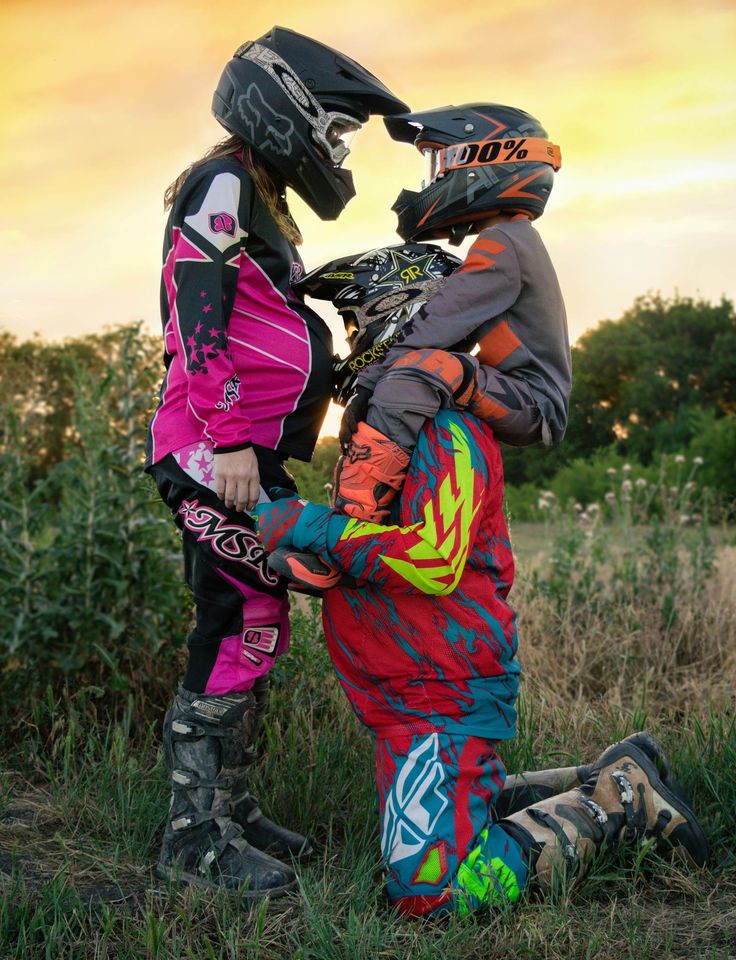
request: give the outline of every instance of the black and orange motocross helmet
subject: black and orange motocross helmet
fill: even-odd
[[[289,29],[274,27],[265,35],[240,47],[226,66],[213,97],[212,111],[221,124],[253,148],[264,162],[324,220],[336,219],[355,193],[351,172],[340,167],[349,153],[349,140],[371,114],[401,113],[409,108],[398,99],[371,73],[352,59],[325,45]]]
[[[534,219],[542,215],[553,184],[554,173],[561,165],[560,148],[547,139],[547,132],[535,118],[522,110],[497,104],[473,103],[387,117],[384,122],[392,139],[414,144],[425,157],[425,178],[418,192],[403,189],[392,208],[398,215],[397,233],[406,240],[449,238],[451,243],[458,244],[471,232],[477,232],[476,223],[496,213],[524,214]]]
[[[421,306],[444,284],[447,277],[461,265],[462,261],[438,246],[424,243],[406,243],[373,250],[336,259],[312,271],[294,284],[294,289],[303,295],[333,302],[345,324],[350,352],[347,358],[336,358],[333,370],[333,397],[340,404],[347,404],[358,372],[382,357],[402,328]]]

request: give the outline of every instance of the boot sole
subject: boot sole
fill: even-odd
[[[643,749],[629,743],[628,748],[612,759],[607,757],[604,762],[595,766],[608,766],[620,758],[628,757],[636,763],[646,774],[654,791],[684,817],[695,841],[695,849],[680,843],[675,845],[666,837],[662,837],[661,844],[667,844],[667,852],[680,848],[685,851],[693,865],[704,868],[709,858],[709,846],[696,815],[685,800],[671,788],[672,784],[664,784],[655,763]],[[605,751],[601,759],[607,755]],[[616,745],[615,750],[621,745]]]
[[[277,899],[297,889],[298,883],[296,879],[287,884],[265,890],[231,887],[206,880],[195,874],[180,871],[158,864],[154,870],[154,875],[159,879],[175,883],[216,891],[226,891],[232,893],[236,893],[243,898],[255,901],[261,901],[268,898]]]

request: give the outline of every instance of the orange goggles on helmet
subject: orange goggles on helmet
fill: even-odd
[[[444,147],[439,147],[435,144],[417,144],[425,159],[425,184],[429,184],[437,177],[455,169],[466,169],[484,165],[522,162],[547,163],[556,171],[561,167],[561,152],[559,146],[547,140],[539,138],[511,138],[504,140],[490,140],[454,144]]]

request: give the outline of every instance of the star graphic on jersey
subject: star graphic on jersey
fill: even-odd
[[[206,304],[203,308],[203,313],[207,314],[207,313],[211,312],[212,308],[212,304]]]
[[[431,268],[436,257],[434,253],[413,256],[393,250],[389,252],[394,267],[376,285],[376,289],[386,285],[391,287],[433,278],[437,275],[432,272]]]

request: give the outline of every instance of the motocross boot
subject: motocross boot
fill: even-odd
[[[388,517],[390,505],[403,483],[410,456],[400,447],[383,434],[361,421],[345,453],[338,460],[334,473],[335,484],[334,507],[351,517],[370,522],[384,522]],[[290,589],[317,595],[338,585],[349,586],[355,584],[335,568],[327,564],[313,553],[289,547],[279,547],[269,555],[269,567],[288,579]]]
[[[527,772],[507,776],[504,786],[494,806],[493,813],[494,819],[499,820],[536,802],[567,791],[584,783],[589,777],[594,765],[586,765]],[[599,765],[604,757],[611,761],[624,754],[629,745],[635,745],[645,752],[656,765],[661,779],[664,783],[668,783],[670,775],[669,761],[661,745],[652,735],[643,730],[630,735],[623,740],[609,746],[594,764]]]
[[[252,692],[255,699],[254,720],[250,743],[245,750],[242,769],[236,771],[232,788],[231,813],[232,820],[240,826],[244,839],[255,848],[280,860],[307,859],[313,852],[311,844],[307,838],[275,823],[262,813],[257,798],[248,792],[247,767],[257,760],[257,744],[264,716],[267,711],[270,692],[270,679],[267,674],[256,679]]]
[[[288,588],[293,591],[319,597],[327,590],[341,583],[343,578],[340,571],[322,561],[316,554],[291,547],[277,547],[268,557],[268,567],[288,580]]]
[[[361,421],[345,453],[339,459],[335,469],[335,486],[334,507],[356,519],[379,523],[385,521],[389,513],[389,507],[403,483],[410,458],[408,453],[383,434]]]
[[[297,886],[293,869],[250,845],[243,836],[243,830],[232,818],[233,787],[239,783],[241,770],[247,757],[247,745],[251,743],[256,713],[256,698],[252,692],[235,692],[218,696],[193,693],[180,687],[164,722],[164,754],[172,785],[172,796],[156,872],[159,877],[215,889],[222,888],[242,890],[245,897],[255,899],[281,896]]]
[[[621,751],[618,744],[602,754],[598,763],[593,765],[586,780],[581,786],[536,803],[500,821],[500,825],[519,842],[529,861],[529,889],[547,893],[564,878],[573,879],[584,875],[596,851],[652,838],[657,852],[663,855],[682,855],[692,866],[703,867],[707,861],[708,845],[696,816],[679,792],[663,782],[653,761],[642,749],[630,743]]]

